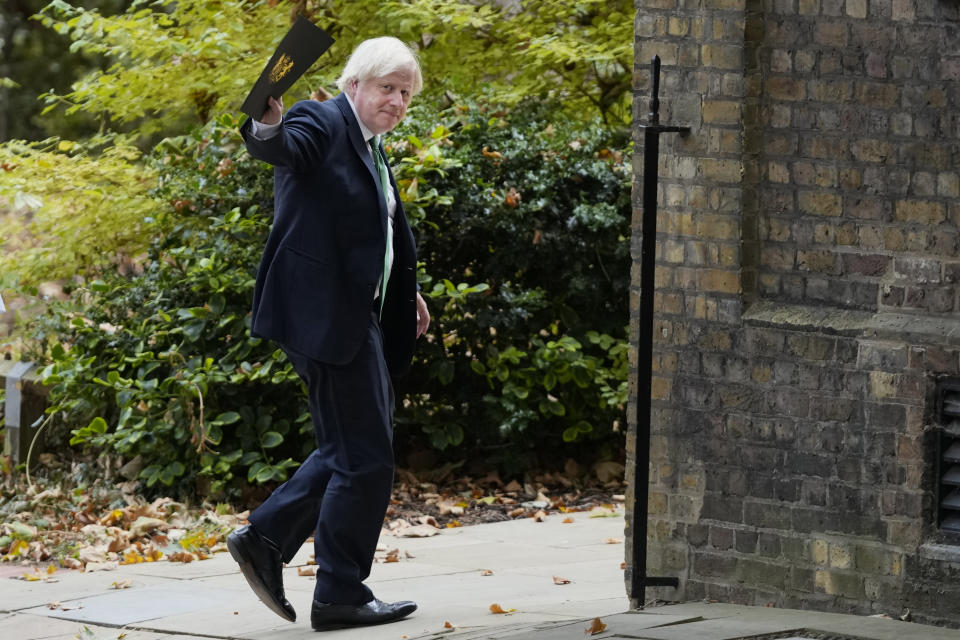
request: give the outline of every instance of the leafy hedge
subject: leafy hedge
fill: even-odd
[[[584,462],[621,455],[622,435],[618,429],[626,399],[626,326],[629,271],[629,166],[618,151],[627,141],[613,140],[602,126],[570,129],[548,121],[549,106],[531,102],[501,114],[474,105],[438,113],[424,107],[413,110],[388,147],[421,250],[420,282],[430,301],[433,325],[420,346],[412,373],[398,382],[397,441],[401,456],[429,449],[450,460],[473,458],[511,473],[572,454]],[[188,136],[163,141],[147,159],[161,177],[155,195],[168,203],[147,254],[132,272],[116,272],[74,290],[68,303],[55,303],[30,325],[34,357],[49,363],[43,373],[51,389],[50,431],[94,451],[119,455],[148,487],[173,486],[181,493],[235,496],[250,484],[281,482],[314,445],[301,383],[277,345],[249,337],[249,308],[256,267],[268,229],[272,197],[271,171],[245,153],[232,116],[225,116]]]
[[[452,200],[451,206],[433,206],[417,229],[420,255],[426,266],[423,287],[439,293],[450,282],[436,282],[433,273],[450,280],[478,280],[490,287],[482,295],[449,299],[435,311],[430,340],[420,346],[412,374],[400,384],[407,403],[397,418],[400,425],[417,426],[401,443],[453,450],[462,458],[485,452],[510,472],[516,473],[531,464],[548,465],[571,454],[579,459],[616,456],[623,444],[618,430],[626,401],[629,268],[630,170],[622,155],[627,139],[618,139],[598,123],[591,127],[563,125],[550,105],[531,100],[508,112],[475,106],[461,107],[434,139],[435,153],[446,154],[455,166],[431,181],[431,186]],[[408,118],[403,130],[424,130],[426,113]],[[414,151],[402,144],[395,145],[402,154]]]
[[[146,486],[200,481],[201,490],[217,494],[246,482],[283,481],[305,452],[312,429],[298,390],[299,378],[276,345],[249,336],[249,310],[259,253],[268,233],[271,180],[262,167],[248,158],[235,131],[236,121],[227,116],[190,136],[167,140],[149,157],[162,176],[156,195],[169,201],[168,220],[158,221],[169,232],[155,236],[141,269],[132,274],[113,273],[74,291],[68,303],[54,304],[32,324],[39,357],[51,361],[42,373],[51,390],[53,427],[71,431],[70,444],[82,444],[132,460]],[[181,492],[194,487],[184,483]]]

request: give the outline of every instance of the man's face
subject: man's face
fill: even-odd
[[[375,134],[382,134],[391,130],[403,119],[412,96],[414,75],[410,72],[405,70],[399,70],[382,77],[369,78],[352,82],[346,91],[353,101],[359,117],[367,128]]]

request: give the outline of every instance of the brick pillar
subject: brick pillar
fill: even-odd
[[[744,50],[746,0],[637,0],[634,89],[634,120],[644,120],[648,111],[649,59],[658,54],[663,62],[661,85],[661,122],[693,127],[689,136],[662,136],[661,147],[652,398],[648,549],[648,574],[681,577],[681,589],[649,589],[647,598],[681,599],[687,596],[684,581],[688,571],[687,538],[706,535],[700,520],[705,482],[703,465],[685,454],[676,430],[685,428],[681,406],[696,402],[697,386],[675,387],[676,378],[692,365],[690,347],[699,342],[712,349],[728,349],[731,338],[724,326],[738,327],[741,313],[742,213],[744,197],[743,118],[746,93]],[[632,344],[636,344],[636,317],[639,306],[639,242],[641,214],[643,134],[635,129],[633,236]],[[636,422],[635,396],[628,411],[630,425],[627,478],[633,478]],[[691,438],[702,438],[702,421],[689,421]],[[627,563],[633,534],[628,528]],[[685,396],[681,403],[671,401],[679,395]],[[731,509],[742,509],[742,504],[730,504]],[[632,504],[632,486],[627,504]]]

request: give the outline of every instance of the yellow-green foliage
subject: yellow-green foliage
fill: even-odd
[[[495,101],[512,104],[526,97],[549,94],[562,98],[566,103],[568,117],[589,120],[599,113],[611,124],[628,124],[630,120],[630,95],[633,61],[633,2],[626,0],[525,0],[503,3],[438,0],[398,0],[381,4],[376,14],[401,38],[419,43],[429,83],[465,95],[474,96],[487,88]]]
[[[148,221],[160,206],[147,192],[156,185],[156,174],[138,162],[141,153],[129,144],[117,143],[96,154],[89,154],[70,141],[48,140],[40,143],[12,141],[0,145],[0,212],[7,211],[0,219],[0,273],[19,275],[22,284],[35,285],[50,280],[90,274],[127,256],[139,254],[147,239]]]
[[[333,34],[337,43],[288,94],[288,105],[323,87],[332,88],[335,77],[352,48],[365,38],[392,33],[418,48],[425,74],[425,100],[449,93],[478,99],[482,94],[508,105],[532,95],[561,96],[570,116],[589,120],[599,112],[609,124],[628,124],[632,57],[632,3],[627,0],[520,0],[516,2],[479,2],[468,0],[135,0],[125,13],[110,17],[54,0],[38,16],[44,25],[73,39],[73,48],[105,56],[113,65],[80,78],[67,94],[46,93],[47,110],[83,111],[98,118],[108,141],[118,129],[139,140],[177,134],[224,112],[236,111],[298,10]],[[150,229],[146,222],[162,205],[148,196],[156,175],[145,167],[133,147],[126,143],[92,144],[57,140],[34,144],[14,141],[0,144],[0,160],[14,169],[0,171],[1,248],[0,273],[18,273],[23,284],[35,284],[51,278],[90,274],[123,254],[138,254]]]
[[[46,95],[52,109],[58,104],[108,116],[115,122],[136,123],[141,133],[162,131],[187,114],[203,122],[220,111],[236,110],[290,23],[292,11],[300,10],[333,35],[337,42],[293,91],[291,99],[303,99],[322,84],[329,88],[353,47],[365,38],[392,34],[417,47],[423,65],[428,95],[447,91],[473,97],[486,90],[494,100],[510,104],[528,96],[552,93],[566,99],[570,113],[590,119],[598,112],[620,124],[628,123],[633,41],[632,1],[624,0],[527,0],[513,3],[475,2],[471,0],[284,0],[137,0],[126,14],[108,17],[55,0],[41,13],[44,24],[73,38],[75,47],[109,56],[117,64],[81,79],[66,96]]]
[[[238,107],[237,99],[249,90],[276,44],[289,26],[289,14],[262,1],[230,0],[137,0],[126,13],[108,17],[101,16],[97,11],[73,7],[61,0],[54,0],[41,12],[41,20],[47,26],[73,39],[75,48],[106,56],[115,63],[105,71],[96,71],[77,81],[66,96],[47,94],[48,110],[64,103],[68,111],[81,110],[99,115],[117,123],[135,123],[140,134],[169,133],[171,125],[179,124],[184,116],[192,116],[195,124],[204,124],[211,115]]]

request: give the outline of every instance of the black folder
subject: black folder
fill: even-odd
[[[242,112],[255,119],[259,119],[267,109],[268,97],[278,98],[291,87],[294,83],[334,42],[333,38],[322,29],[302,16],[298,16],[294,24],[282,40],[241,107]]]

